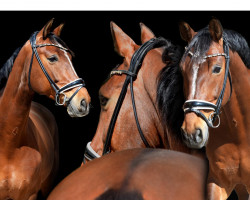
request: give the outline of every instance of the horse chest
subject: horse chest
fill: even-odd
[[[0,200],[5,199],[24,200],[29,198],[32,194],[36,193],[40,186],[40,182],[41,177],[39,175],[40,169],[41,157],[39,153],[35,150],[28,147],[22,147],[22,148],[15,150],[11,158],[4,158],[3,154],[1,156],[0,177]]]
[[[207,153],[210,163],[210,167],[214,173],[218,175],[219,176],[230,177],[230,179],[235,176],[237,176],[239,169],[240,171],[240,166],[241,158],[239,149],[235,145],[231,144],[226,144],[222,145],[212,152],[210,152],[207,148]]]

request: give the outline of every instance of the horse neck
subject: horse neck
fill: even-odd
[[[31,101],[34,93],[30,89],[28,85],[28,70],[29,60],[24,56],[20,55],[26,54],[24,48],[19,52],[19,54],[15,61],[10,74],[5,88],[0,101],[0,113],[5,113],[0,115],[0,143],[3,150],[5,146],[7,150],[8,148],[18,146],[24,140],[24,136],[26,133],[27,124],[31,105]]]
[[[232,85],[233,89],[231,99],[223,108],[224,113],[225,117],[222,119],[222,123],[228,124],[229,133],[226,134],[231,134],[231,137],[235,138],[240,142],[249,142],[248,138],[248,134],[250,129],[250,109],[249,104],[250,100],[250,96],[249,92],[250,88],[250,71],[245,65],[242,61],[240,57],[237,53],[230,56],[231,61],[230,62],[230,71],[232,78]]]
[[[167,140],[165,139],[164,128],[163,124],[161,123],[161,119],[160,114],[158,110],[156,98],[157,96],[157,84],[158,76],[162,69],[164,68],[165,64],[161,62],[161,54],[156,50],[151,50],[147,55],[143,61],[143,65],[140,70],[138,76],[141,77],[142,82],[140,83],[144,86],[146,96],[148,97],[152,105],[151,109],[148,110],[148,116],[153,117],[150,120],[155,127],[157,133],[152,133],[154,138],[156,134],[158,139],[159,138],[160,147],[163,148],[167,148],[168,150],[169,145]]]
[[[166,64],[161,61],[162,54],[157,50],[153,50],[148,53],[148,54],[152,54],[153,61],[146,58],[148,57],[146,56],[144,61],[142,62],[145,64],[141,69],[143,80],[144,87],[155,109],[151,112],[157,113],[156,114],[156,116],[153,120],[153,123],[156,125],[157,129],[161,142],[160,142],[163,146],[160,147],[162,148],[169,149],[183,152],[204,158],[204,154],[203,150],[201,151],[197,150],[193,150],[189,148],[185,145],[180,137],[176,137],[178,133],[179,134],[182,134],[169,129],[164,121],[161,117],[161,112],[158,108],[157,103],[156,97],[157,99],[157,93],[158,79],[159,75],[164,67],[167,67]],[[153,65],[149,63],[151,63],[156,63]]]

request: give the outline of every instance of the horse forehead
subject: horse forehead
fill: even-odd
[[[208,48],[207,55],[210,55],[218,53],[223,53],[224,52],[223,48],[224,47],[219,44],[215,42],[212,42],[209,49]]]

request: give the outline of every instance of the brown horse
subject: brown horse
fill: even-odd
[[[165,48],[157,48],[149,51],[145,57],[136,79],[133,83],[135,104],[136,109],[138,112],[138,120],[145,139],[148,143],[148,147],[139,133],[133,111],[131,100],[131,89],[128,89],[115,124],[111,140],[110,149],[111,152],[133,148],[143,148],[147,147],[158,148],[163,148],[175,150],[188,153],[198,153],[196,150],[190,151],[182,141],[180,130],[181,125],[183,121],[183,115],[182,106],[184,99],[182,89],[182,77],[178,67],[179,59],[182,55],[180,49],[166,40]],[[118,66],[111,72],[112,76],[100,87],[99,94],[101,109],[99,123],[94,137],[91,143],[88,143],[85,155],[86,161],[93,157],[98,157],[102,155],[109,125],[112,114],[125,79],[127,74],[117,74],[121,71],[127,71],[129,67],[131,59],[133,55],[139,47],[133,40],[118,27],[115,23],[111,22],[111,30],[114,42],[115,49],[120,56],[124,57],[124,62]],[[146,27],[145,25],[141,24],[141,36],[142,44],[155,37],[151,30]]]
[[[205,200],[205,194],[207,170],[207,163],[202,159],[183,153],[169,150],[151,149],[144,149],[131,149],[113,153],[94,160],[79,168],[64,179],[52,192],[47,199],[50,200],[122,200],[182,200]]]
[[[97,199],[95,200],[114,199],[118,200],[125,199],[141,200],[166,199],[173,199],[177,200],[182,199],[205,199],[205,187],[207,172],[207,164],[205,160],[186,154],[174,151],[150,149],[132,149],[113,153],[94,160],[76,170],[62,181],[52,192],[49,196],[47,200],[55,200],[59,199],[72,200],[79,200],[81,199],[88,200]],[[113,81],[117,81],[118,88],[110,83],[110,79],[105,83],[110,90],[111,99],[107,102],[101,97],[102,110],[101,117],[109,116],[105,109],[112,109],[113,101],[117,101],[117,93],[119,93],[121,81],[119,79],[125,80],[123,77],[112,77]],[[155,68],[160,72],[164,65],[161,61],[162,50],[159,49],[149,52],[145,59],[146,63]],[[129,47],[130,40],[123,44],[119,42],[124,42],[129,38],[113,23],[111,23],[111,30],[114,31],[116,36],[125,41],[114,42],[121,47]],[[127,111],[131,121],[128,125],[129,120],[126,120],[126,124],[133,133],[137,133],[136,125],[133,124],[133,115],[130,117],[130,111]],[[152,33],[142,24],[142,37],[152,36]],[[132,143],[130,148],[136,146],[143,147],[140,136],[136,136],[139,144]],[[155,62],[161,64],[161,66],[152,66]],[[136,92],[139,93],[146,89],[139,91],[137,84]],[[171,73],[175,69],[179,69],[179,66],[173,67]],[[150,140],[150,144],[158,144],[152,140]],[[142,126],[144,131],[146,123],[145,121]],[[138,74],[138,78],[142,79],[142,74]],[[127,100],[128,105],[122,104],[132,109]],[[123,68],[118,69],[128,69],[123,63]],[[146,109],[151,115],[150,109],[146,107]],[[154,75],[151,70],[148,75]],[[141,83],[136,83],[143,89]],[[171,54],[175,49],[173,47]],[[115,96],[111,94],[115,92]],[[150,70],[150,67],[146,69]],[[149,92],[154,93],[154,91]]]
[[[234,31],[228,30],[224,30],[217,19],[212,19],[207,27],[196,33],[186,22],[180,23],[180,30],[182,38],[189,43],[183,58],[181,66],[184,79],[184,90],[186,101],[184,105],[185,117],[182,127],[186,144],[192,148],[200,148],[206,145],[206,153],[209,160],[209,171],[207,189],[208,195],[208,199],[226,199],[238,184],[243,184],[250,193],[250,172],[249,168],[250,162],[250,141],[249,137],[250,131],[250,107],[248,104],[250,101],[249,91],[250,87],[250,49],[245,39],[239,34]],[[249,195],[245,195],[246,200]]]
[[[31,102],[35,92],[44,95],[55,100],[58,105],[67,105],[68,113],[73,117],[83,116],[88,114],[88,106],[90,98],[82,80],[77,75],[73,67],[71,60],[71,52],[63,41],[59,37],[62,27],[62,24],[50,32],[53,20],[50,20],[40,32],[35,32],[30,39],[25,43],[23,47],[18,49],[8,61],[0,70],[0,81],[8,79],[0,99],[0,169],[0,200],[10,199],[17,200],[35,200],[40,189],[44,195],[49,192],[52,180],[56,172],[58,165],[58,141],[57,128],[55,120],[51,113],[45,108],[37,103]]]

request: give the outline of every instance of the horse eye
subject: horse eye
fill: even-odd
[[[49,61],[53,63],[54,62],[58,61],[58,59],[56,55],[52,55],[51,57],[47,58]]]
[[[99,95],[100,105],[103,107],[105,107],[109,99],[103,96],[104,95]]]
[[[213,68],[212,73],[216,74],[220,73],[221,69],[222,69],[221,66],[215,65]]]

